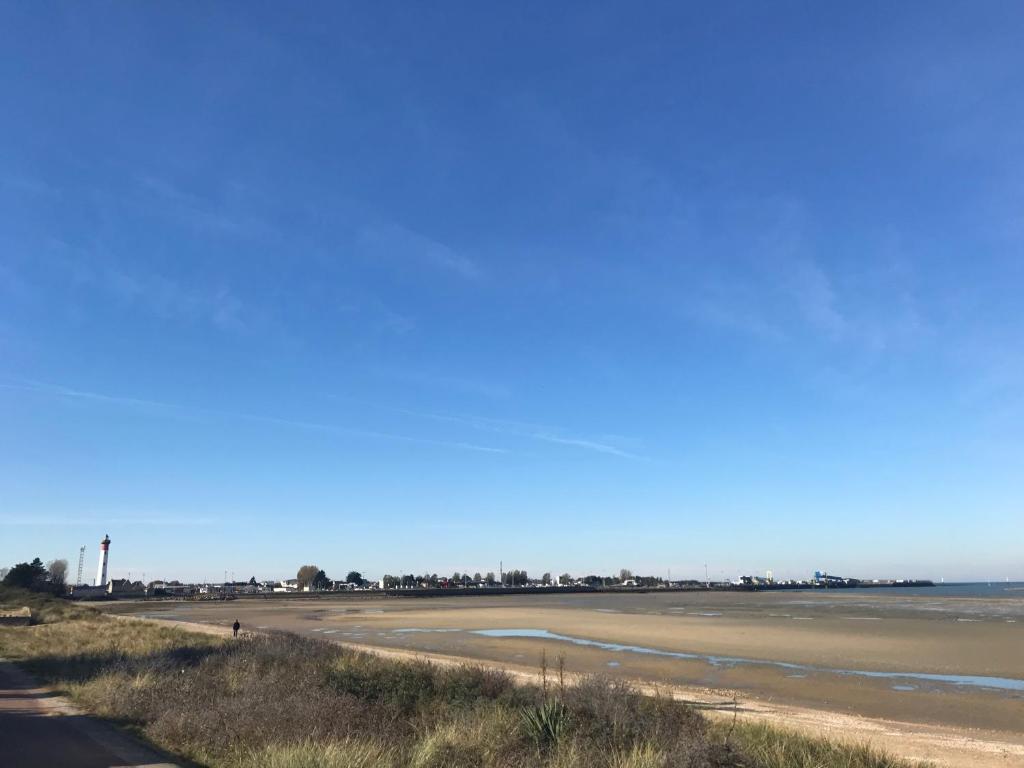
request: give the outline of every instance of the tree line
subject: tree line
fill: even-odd
[[[343,582],[336,582],[328,577],[324,570],[315,565],[303,565],[298,570],[296,578],[297,585],[300,590],[308,587],[313,590],[325,590],[330,589],[338,584],[352,584],[356,586],[364,586],[367,582],[358,571],[350,571]]]
[[[620,585],[624,583],[631,583],[643,587],[654,587],[664,583],[664,578],[652,576],[636,576],[628,569],[621,569],[618,575],[599,576],[591,575],[575,578],[570,573],[564,573],[556,578],[549,572],[544,573],[539,579],[531,579],[526,570],[514,569],[503,573],[496,577],[494,572],[469,574],[456,571],[449,577],[436,574],[425,574],[385,575],[382,580],[383,589],[409,588],[439,588],[455,586],[478,586],[495,587],[501,585],[509,587],[532,585],[550,586],[555,584],[565,586],[580,584],[593,587]]]
[[[65,592],[68,563],[63,559],[52,560],[44,566],[40,558],[36,557],[30,562],[19,563],[9,569],[3,568],[2,582],[4,586],[21,588],[39,592],[48,592],[59,596]]]

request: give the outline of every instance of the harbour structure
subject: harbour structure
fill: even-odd
[[[104,539],[100,543],[100,554],[97,573],[96,582],[95,586],[99,587],[103,587],[107,586],[108,580],[107,576],[108,572],[108,557],[110,542],[109,535],[105,535]]]

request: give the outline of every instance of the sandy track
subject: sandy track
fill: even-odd
[[[64,768],[108,768],[115,765],[124,768],[178,768],[163,756],[107,723],[81,711],[64,698],[41,686],[10,662],[0,660],[0,764],[7,768],[37,768],[41,766],[60,766]]]

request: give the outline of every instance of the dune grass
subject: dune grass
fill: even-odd
[[[294,743],[274,745],[249,753],[247,765],[258,768],[335,768],[340,765],[349,768],[399,768],[398,755],[395,750],[387,746],[368,741],[345,740],[324,742],[306,741]]]
[[[96,610],[68,600],[56,599],[51,595],[18,588],[13,588],[0,585],[0,609],[29,607],[32,613],[32,620],[34,624],[49,623],[92,616],[97,614]]]
[[[289,634],[258,634],[232,640],[139,622],[120,621],[89,610],[54,609],[50,616],[63,618],[37,626],[0,629],[0,655],[18,662],[90,711],[131,727],[158,746],[201,765],[229,768],[534,768],[910,768],[908,764],[867,749],[807,738],[766,726],[741,724],[728,729],[712,724],[697,711],[667,698],[641,695],[624,683],[593,677],[575,685],[546,687],[516,684],[504,673],[470,665],[448,666],[392,660]]]
[[[792,766],[807,768],[905,768],[906,762],[865,745],[840,744],[824,739],[808,737],[793,733],[781,733],[778,729],[763,723],[740,723],[731,735],[740,752],[757,768],[788,768]]]

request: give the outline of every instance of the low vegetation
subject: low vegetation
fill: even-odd
[[[32,623],[37,624],[53,623],[63,621],[97,616],[98,614],[92,609],[68,600],[55,599],[44,592],[35,591],[23,588],[14,588],[0,585],[0,609],[14,609],[24,607],[30,608],[32,615]]]
[[[17,661],[91,711],[130,727],[158,746],[202,765],[268,768],[512,768],[540,766],[551,768],[741,768],[906,768],[906,764],[868,750],[799,737],[760,725],[713,726],[698,711],[666,698],[641,695],[623,683],[592,677],[577,685],[547,684],[540,686],[517,685],[504,673],[473,666],[445,666],[395,661],[288,634],[256,634],[233,641],[140,622],[118,620],[82,607],[49,611],[50,621],[34,627],[0,629],[0,655]],[[18,602],[17,597],[0,594],[0,603]]]

